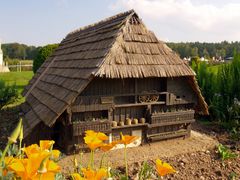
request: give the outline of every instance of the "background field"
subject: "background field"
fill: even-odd
[[[33,72],[31,71],[24,71],[22,72],[14,72],[4,73],[0,73],[0,80],[4,80],[6,83],[11,85],[14,84],[16,85],[19,93],[21,93],[23,91],[24,87],[25,86],[27,85],[29,80],[32,78],[33,74]]]
[[[24,71],[20,72],[16,72],[0,73],[0,80],[2,80],[6,82],[7,84],[11,85],[15,84],[18,90],[19,96],[19,97],[16,101],[6,107],[8,107],[15,106],[20,104],[25,101],[24,97],[22,97],[21,93],[26,85],[27,85],[29,81],[32,77],[33,76],[33,72],[31,71]]]

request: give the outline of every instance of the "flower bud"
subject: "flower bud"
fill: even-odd
[[[17,137],[18,139],[21,130],[22,124],[22,118],[20,118],[20,119],[17,126],[14,130],[11,135],[8,139],[8,140],[10,144],[18,142],[17,141]]]

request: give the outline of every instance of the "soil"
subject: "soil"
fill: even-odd
[[[157,158],[169,163],[178,171],[175,174],[166,176],[164,179],[170,179],[189,180],[194,179],[199,180],[232,179],[240,179],[240,152],[236,144],[233,144],[227,133],[216,125],[216,127],[212,126],[205,126],[196,122],[193,126],[193,130],[190,138],[184,139],[175,139],[152,143],[133,148],[127,148],[128,155],[129,173],[131,179],[138,179],[138,173],[142,163],[146,161],[154,165]],[[109,161],[112,167],[124,172],[124,164],[123,149],[111,150],[107,155],[108,159],[105,161]],[[62,166],[65,173],[73,172],[73,160],[75,156],[84,166],[88,163],[89,157],[89,153],[85,153],[80,161],[80,155],[73,155],[67,156],[60,161],[60,165]],[[228,160],[223,162],[221,160],[217,150],[217,144],[222,143],[231,149],[234,153],[239,154],[237,158]],[[95,159],[97,166],[102,156],[102,152],[96,152]],[[154,175],[151,179],[155,179]]]
[[[159,158],[168,158],[183,154],[190,153],[194,153],[198,151],[204,152],[209,149],[213,149],[218,143],[217,141],[211,138],[206,135],[201,134],[193,130],[190,138],[185,139],[181,138],[163,141],[152,142],[152,143],[142,145],[138,147],[127,148],[128,160],[129,164],[137,162],[141,162],[149,160],[153,160]],[[123,154],[124,150],[122,149],[116,149],[116,150],[109,151],[107,155],[110,162],[113,167],[124,166],[124,158]],[[64,157],[60,162],[62,165],[64,172],[73,171],[73,164],[72,162],[75,155],[72,155]],[[101,151],[95,153],[95,160],[96,164],[100,164],[99,163],[103,154]],[[82,160],[85,165],[88,161],[89,153],[84,153]],[[77,156],[79,161],[80,156]]]
[[[158,158],[171,164],[175,168],[177,172],[174,174],[166,176],[164,179],[176,179],[189,180],[194,179],[198,180],[233,179],[240,179],[240,147],[239,142],[234,142],[229,136],[229,134],[217,125],[205,125],[197,122],[193,124],[193,130],[190,138],[184,139],[175,139],[147,144],[134,148],[127,148],[130,179],[137,179],[137,173],[139,170],[143,161],[147,161],[152,164],[155,164],[155,160]],[[0,149],[3,149],[10,133],[15,126],[18,120],[19,108],[15,107],[16,108],[7,109],[0,111]],[[108,152],[106,161],[111,161],[111,167],[118,169],[124,173],[123,149],[119,149]],[[220,143],[225,145],[238,155],[238,158],[232,159],[222,162],[217,151],[216,146]],[[73,172],[73,161],[74,155],[66,156],[58,162],[62,167],[64,173]],[[89,155],[89,153],[84,153],[82,160],[83,164],[87,164]],[[95,156],[96,164],[99,164],[100,158],[102,154],[101,152],[97,152]],[[75,155],[78,160],[80,161],[80,155]],[[151,179],[155,179],[154,175]]]
[[[7,140],[7,139],[12,131],[15,127],[16,126],[19,119],[20,107],[18,106],[16,106],[12,108],[8,108],[6,109],[0,110],[0,149],[3,149],[5,147]]]

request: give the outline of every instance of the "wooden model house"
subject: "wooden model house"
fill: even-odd
[[[208,114],[207,106],[197,84],[194,72],[183,60],[165,44],[157,39],[153,32],[149,31],[135,12],[131,10],[106,19],[97,23],[84,27],[69,34],[65,37],[52,55],[47,59],[34,76],[25,90],[26,101],[23,106],[25,134],[31,142],[41,139],[55,139],[60,146],[69,150],[73,149],[75,144],[82,145],[84,132],[90,129],[107,133],[114,139],[119,138],[119,133],[138,135],[143,142],[183,136],[189,136],[191,124],[194,120],[194,112]]]

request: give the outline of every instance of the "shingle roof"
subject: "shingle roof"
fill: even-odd
[[[26,102],[23,106],[23,110],[25,114],[25,123],[26,129],[31,129],[37,124],[42,121],[48,126],[52,126],[56,120],[74,100],[95,76],[110,78],[132,78],[155,77],[168,77],[187,76],[192,77],[195,75],[191,68],[181,60],[179,56],[175,53],[162,42],[158,40],[154,34],[145,27],[141,20],[135,12],[131,10],[106,19],[97,23],[82,28],[68,34],[62,41],[51,57],[48,58],[38,70],[29,84],[25,89]],[[198,95],[203,108],[203,112],[207,112],[206,105],[200,91]],[[194,87],[199,90],[195,81]]]

